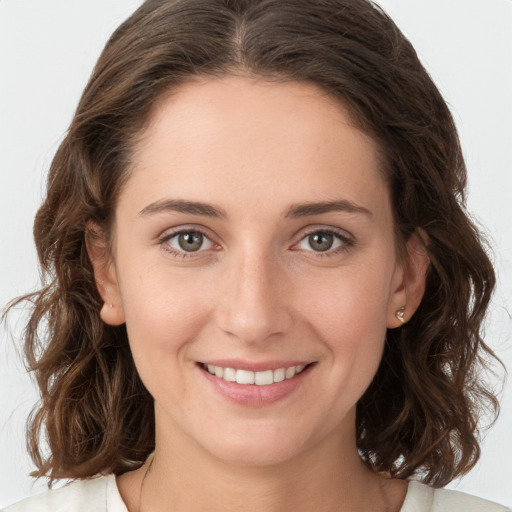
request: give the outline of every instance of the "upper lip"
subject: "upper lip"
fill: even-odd
[[[215,360],[209,360],[201,361],[201,364],[217,366],[225,368],[231,368],[255,372],[269,370],[275,370],[281,368],[288,368],[294,366],[306,366],[314,361],[294,360],[274,360],[258,362],[254,362],[238,359],[223,359]]]

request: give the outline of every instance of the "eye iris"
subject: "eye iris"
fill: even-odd
[[[180,248],[187,252],[191,252],[196,251],[200,249],[203,243],[203,234],[196,232],[190,232],[184,233],[179,234],[178,241]]]
[[[321,233],[316,233],[309,236],[309,244],[313,250],[321,252],[329,250],[333,246],[334,239],[333,235],[325,232],[319,232]]]

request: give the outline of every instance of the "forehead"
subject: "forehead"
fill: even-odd
[[[280,80],[268,80],[264,78],[234,75],[218,77],[198,77],[185,83],[163,95],[155,102],[147,127],[143,132],[136,149],[142,149],[148,138],[155,136],[156,132],[164,130],[172,130],[178,126],[199,131],[203,129],[218,132],[224,128],[243,128],[238,135],[241,139],[245,133],[250,136],[252,129],[271,134],[279,130],[279,122],[288,122],[290,135],[299,135],[309,130],[309,137],[321,127],[328,130],[343,125],[354,129],[358,128],[343,101],[314,83],[304,81]]]
[[[127,181],[137,184],[138,199],[155,200],[151,196],[158,192],[189,198],[229,200],[234,197],[247,196],[247,207],[255,197],[290,203],[344,198],[353,202],[387,200],[387,188],[381,171],[377,147],[372,139],[356,128],[345,106],[317,86],[300,82],[271,82],[249,78],[229,76],[217,79],[202,79],[183,85],[159,101],[135,149],[132,164],[132,177]]]

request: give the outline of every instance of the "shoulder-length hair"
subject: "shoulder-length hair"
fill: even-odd
[[[98,314],[102,305],[86,249],[87,225],[96,224],[108,238],[118,194],[130,171],[131,151],[158,100],[194,77],[241,74],[273,80],[303,81],[316,84],[347,107],[356,125],[376,141],[382,156],[382,167],[391,191],[397,241],[400,246],[419,228],[428,236],[429,268],[425,295],[417,312],[405,326],[388,331],[382,362],[375,378],[357,405],[357,442],[360,455],[369,467],[402,479],[414,475],[438,487],[472,468],[479,456],[477,419],[482,410],[497,409],[497,401],[479,377],[485,360],[495,356],[481,338],[481,326],[496,279],[480,235],[464,209],[466,171],[454,122],[446,103],[418,59],[414,49],[390,18],[370,0],[147,0],[111,37],[98,61],[68,131],[53,160],[48,177],[47,196],[36,217],[34,231],[44,281],[42,289],[29,297],[34,304],[25,335],[26,357],[41,389],[42,401],[29,420],[29,450],[37,467],[36,476],[83,478],[108,471],[118,474],[139,467],[154,448],[154,402],[141,382],[131,357],[125,326],[113,327],[102,323]],[[49,451],[41,446],[41,438],[47,439]]]

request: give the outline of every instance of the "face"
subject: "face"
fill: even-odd
[[[381,359],[386,329],[400,325],[394,314],[406,301],[404,281],[407,273],[397,259],[390,196],[372,140],[355,128],[343,107],[312,84],[258,82],[247,78],[226,77],[189,83],[160,103],[136,148],[130,175],[118,199],[111,266],[94,265],[106,304],[101,316],[109,324],[125,322],[136,366],[155,403],[158,436],[180,440],[221,459],[243,464],[270,464],[288,460],[331,439],[354,444],[355,405],[372,380]]]

